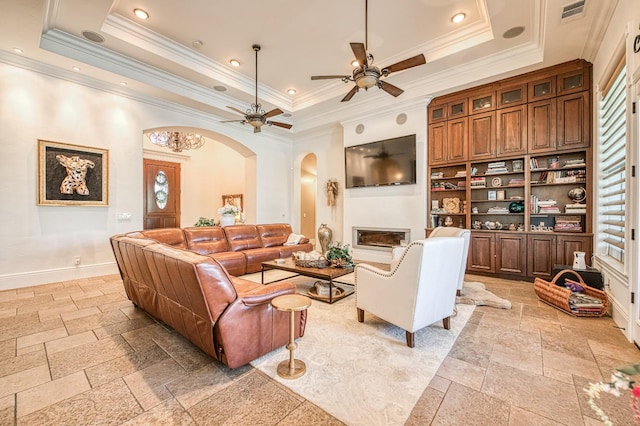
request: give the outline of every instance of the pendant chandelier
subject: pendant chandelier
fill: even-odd
[[[192,133],[161,131],[153,132],[148,134],[149,139],[153,144],[170,149],[175,152],[180,152],[184,150],[197,149],[203,146],[205,141],[204,137],[198,134]]]

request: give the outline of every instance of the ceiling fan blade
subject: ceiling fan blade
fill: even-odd
[[[279,115],[283,113],[283,111],[278,108],[276,108],[270,111],[265,114],[264,118],[268,118],[274,116]]]
[[[395,97],[396,97],[405,92],[401,89],[384,81],[379,81],[379,87],[383,90]]]
[[[388,74],[392,72],[395,72],[410,68],[421,65],[426,64],[426,60],[424,54],[419,54],[419,55],[412,57],[389,66],[382,69],[382,73]]]
[[[240,122],[244,123],[245,122],[244,118],[243,120],[230,120],[220,121],[220,123],[227,123],[236,122]]]
[[[359,87],[356,85],[354,85],[354,86],[341,101],[341,102],[345,102],[350,100],[358,91]]]
[[[349,76],[339,75],[326,75],[324,76],[311,76],[311,80],[334,79],[338,79],[349,78]]]
[[[292,128],[292,124],[285,123],[272,121],[267,122],[268,125],[271,125],[287,129],[291,129]]]
[[[244,114],[246,113],[234,107],[228,106],[226,107],[242,115],[246,115]]]
[[[360,66],[364,65],[368,65],[367,60],[367,58],[365,46],[363,43],[355,43],[351,42],[350,45],[354,54],[356,59],[360,65]]]

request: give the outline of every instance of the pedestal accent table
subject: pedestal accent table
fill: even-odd
[[[287,379],[294,379],[300,377],[306,373],[306,364],[301,360],[294,358],[294,351],[298,346],[295,342],[295,312],[306,310],[311,304],[311,299],[305,296],[297,294],[289,294],[274,298],[271,303],[274,308],[281,311],[289,312],[290,316],[289,327],[289,342],[286,348],[290,351],[289,360],[282,361],[277,368],[277,372],[280,377]]]

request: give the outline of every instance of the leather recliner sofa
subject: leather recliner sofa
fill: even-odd
[[[174,247],[190,250],[213,258],[222,264],[231,275],[236,276],[261,271],[261,262],[290,256],[295,251],[310,251],[314,249],[307,238],[294,245],[284,245],[292,231],[290,224],[281,224],[238,225],[219,227],[159,228],[127,234],[131,236],[143,236]]]
[[[271,351],[288,343],[289,329],[288,313],[275,310],[271,305],[271,300],[277,296],[295,293],[295,284],[285,281],[263,285],[229,275],[225,268],[213,257],[201,255],[193,251],[163,243],[141,236],[115,235],[110,240],[128,298],[138,307],[173,328],[205,352],[231,368],[239,367]],[[305,333],[306,311],[296,313],[295,336],[300,337]],[[181,241],[175,240],[177,246]]]

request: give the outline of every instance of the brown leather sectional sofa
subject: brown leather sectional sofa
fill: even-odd
[[[143,236],[172,246],[193,251],[213,258],[222,264],[232,276],[238,276],[261,271],[261,262],[281,258],[289,257],[295,251],[310,251],[314,249],[307,239],[295,245],[284,245],[292,231],[290,224],[263,224],[261,225],[237,225],[222,227],[215,227],[164,228],[139,231]]]
[[[148,231],[111,237],[111,243],[128,298],[137,306],[176,330],[205,352],[232,368],[241,366],[271,351],[288,343],[289,323],[288,313],[274,310],[270,303],[273,298],[282,295],[295,293],[295,285],[286,281],[263,285],[230,275],[213,254],[207,256],[188,249],[189,245],[205,252],[207,244],[213,247],[225,244],[205,235],[219,235],[220,227],[207,228],[211,233],[194,228],[190,238],[186,237],[188,230],[175,229],[156,230],[152,233],[168,242],[164,242],[144,236]],[[237,237],[235,247],[250,247],[253,243],[243,241],[242,235],[253,235],[245,228],[252,225],[239,225],[244,229],[229,230],[228,235]],[[295,336],[300,337],[305,333],[306,311],[296,313]],[[258,251],[244,258],[251,259],[251,271],[255,269],[255,259],[264,259],[265,252]],[[270,225],[264,225],[265,239],[269,245],[269,233]],[[271,253],[281,250],[274,244]]]

